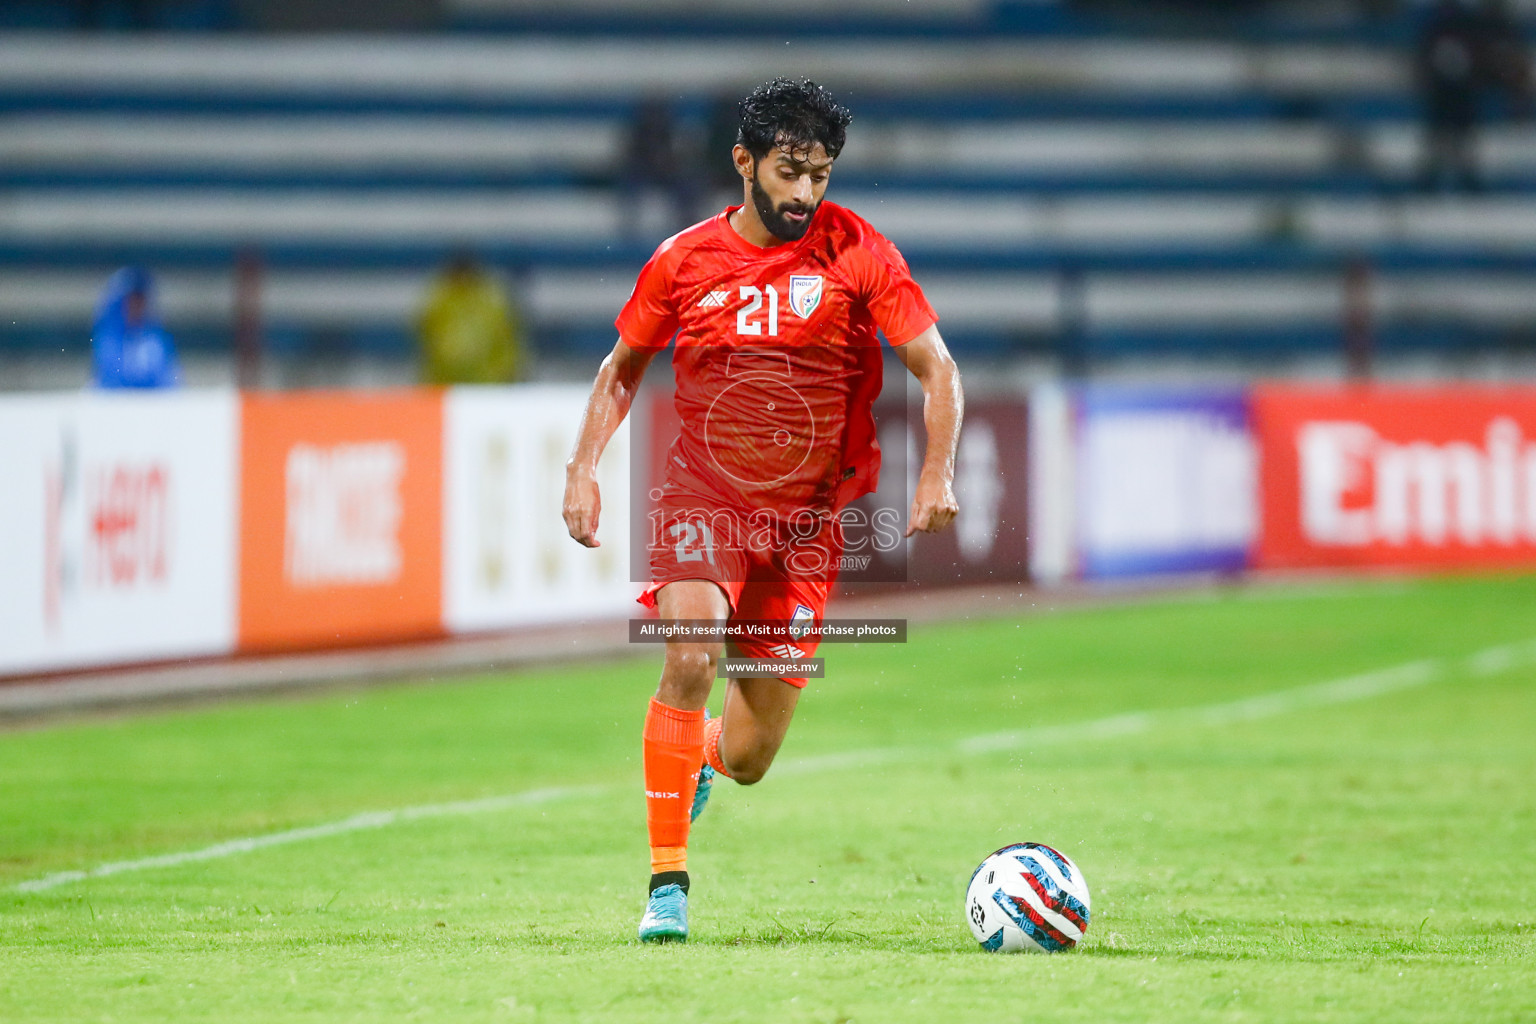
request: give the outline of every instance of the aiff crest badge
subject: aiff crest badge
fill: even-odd
[[[815,612],[803,604],[797,604],[789,625],[788,632],[792,640],[798,641],[810,632],[815,623]]]
[[[819,306],[823,293],[824,278],[820,275],[806,276],[792,275],[790,279],[789,304],[792,310],[803,319],[808,317]]]

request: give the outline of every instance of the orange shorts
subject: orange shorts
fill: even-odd
[[[732,640],[733,649],[743,658],[812,658],[820,642],[815,631],[804,636],[803,629],[822,622],[842,550],[837,519],[806,516],[789,524],[728,509],[669,501],[661,510],[661,528],[649,547],[653,582],[637,599],[647,607],[656,608],[656,594],[668,583],[703,579],[718,584],[730,604],[730,625],[744,620],[771,620],[784,626],[769,633]],[[804,688],[806,677],[785,677],[784,682]]]

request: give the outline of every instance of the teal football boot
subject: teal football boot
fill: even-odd
[[[707,763],[702,766],[698,776],[697,786],[690,813],[690,822],[696,821],[703,812],[711,794],[713,780],[717,772]]]
[[[706,761],[702,766],[697,778],[697,786],[690,812],[690,822],[696,821],[703,812],[711,794],[713,780],[717,773]],[[704,713],[704,719],[707,724],[710,720],[711,716],[707,708]]]
[[[686,942],[688,934],[687,911],[687,893],[679,884],[666,884],[651,892],[645,913],[640,923],[638,933],[640,941],[650,943]]]

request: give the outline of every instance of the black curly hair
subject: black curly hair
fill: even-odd
[[[836,102],[825,88],[807,79],[777,78],[754,89],[739,105],[740,125],[736,141],[758,161],[776,146],[788,153],[805,154],[820,142],[830,158],[836,158],[844,148],[847,127],[852,121],[851,113]]]

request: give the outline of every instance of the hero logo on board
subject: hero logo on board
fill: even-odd
[[[88,574],[98,586],[128,587],[141,581],[162,583],[168,576],[169,544],[169,468],[160,462],[140,465],[122,464],[97,466],[87,479],[87,506],[89,514]]]
[[[1314,544],[1339,547],[1364,547],[1378,543],[1400,546],[1416,543],[1438,548],[1453,543],[1470,546],[1536,544],[1536,442],[1525,440],[1519,425],[1509,417],[1497,417],[1489,421],[1479,441],[1393,443],[1382,438],[1369,424],[1352,421],[1313,421],[1302,424],[1295,435],[1299,462],[1301,527],[1304,534]]]
[[[44,544],[44,618],[50,629],[58,629],[63,604],[81,590],[124,591],[139,587],[164,585],[170,577],[171,545],[172,472],[167,464],[159,460],[82,462],[74,435],[63,435],[58,461],[46,468],[46,512]]]

